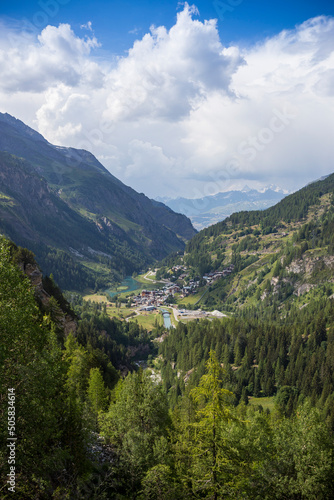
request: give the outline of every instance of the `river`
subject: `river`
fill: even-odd
[[[164,324],[165,328],[169,329],[170,328],[173,326],[171,322],[171,315],[168,310],[162,309],[161,308],[162,315],[163,313]]]

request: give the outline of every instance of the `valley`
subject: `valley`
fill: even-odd
[[[301,2],[275,1],[182,2],[57,0],[29,1],[0,2],[0,27],[0,500],[261,500],[331,500],[334,496],[334,183],[333,154],[334,106],[334,1]]]
[[[5,333],[1,344],[12,360],[11,341],[15,337],[15,372],[4,361],[1,365],[1,383],[17,387],[20,413],[31,403],[40,409],[43,419],[38,421],[20,423],[20,434],[27,438],[17,445],[21,456],[36,455],[40,449],[40,434],[47,437],[48,447],[43,450],[43,457],[52,456],[59,448],[71,457],[71,465],[60,459],[62,470],[73,467],[81,479],[72,486],[64,481],[66,491],[73,489],[73,499],[100,496],[100,487],[94,483],[96,476],[109,496],[121,492],[127,497],[142,488],[151,473],[165,479],[162,498],[185,499],[202,481],[203,471],[210,476],[213,462],[220,468],[212,489],[232,500],[241,496],[251,499],[262,489],[264,498],[281,500],[294,491],[306,498],[315,491],[325,500],[331,487],[334,417],[334,299],[333,267],[334,263],[334,216],[333,201],[334,179],[333,175],[307,186],[265,211],[236,213],[227,219],[196,234],[184,247],[136,273],[120,278],[110,287],[103,285],[81,291],[61,291],[53,277],[43,276],[31,252],[1,239],[0,252],[0,330]],[[35,471],[35,477],[23,482],[40,491],[41,499],[47,498],[35,478],[43,478],[51,492],[60,486],[53,472],[60,467],[51,460],[41,467],[26,459],[18,464],[23,478],[30,478],[30,469]],[[216,429],[215,445],[221,454],[208,462],[196,450],[208,449],[212,438],[212,428]],[[301,454],[305,457],[305,440],[310,468],[298,473]],[[189,483],[185,484],[185,461],[191,465]],[[137,462],[145,452],[148,461],[137,467]],[[287,470],[282,465],[286,452],[288,457]],[[305,490],[306,479],[312,481],[310,488]],[[147,491],[157,491],[155,483]],[[316,486],[320,474],[322,486]],[[324,457],[319,468],[319,454]],[[129,484],[129,473],[135,482]]]
[[[155,202],[125,185],[115,177],[88,151],[59,147],[51,144],[38,133],[7,113],[0,113],[0,192],[2,201],[0,205],[0,232],[18,244],[30,248],[35,254],[45,273],[53,273],[59,285],[64,289],[82,291],[87,287],[95,289],[114,284],[174,251],[184,249],[185,241],[196,233],[187,217],[177,214],[161,203]]]
[[[238,225],[235,229],[227,222],[227,229],[216,237],[205,238],[198,250],[194,244],[190,242],[184,255],[179,254],[173,258],[169,264],[150,270],[139,277],[142,284],[142,291],[139,295],[120,292],[120,300],[127,300],[131,309],[162,306],[168,303],[173,304],[179,320],[192,315],[197,311],[197,317],[204,317],[215,309],[221,314],[233,315],[244,309],[254,307],[272,307],[275,302],[284,316],[291,308],[302,308],[325,293],[329,296],[334,294],[333,272],[334,258],[329,256],[320,239],[320,227],[323,219],[329,220],[332,204],[331,194],[325,194],[320,197],[318,205],[310,206],[304,220],[285,222],[281,220],[278,228],[273,227],[272,232],[264,231],[261,224],[253,224],[245,230]],[[305,231],[313,235],[310,244],[302,243]],[[145,290],[145,282],[149,283],[151,290]],[[162,281],[159,288],[158,279]]]
[[[41,159],[41,151],[70,158],[74,151],[55,147],[8,116],[1,120],[12,126],[16,140],[10,143],[8,131],[1,138],[19,153],[24,141],[26,158],[0,151],[0,230],[15,242],[0,238],[0,330],[3,334],[0,355],[0,384],[17,387],[19,412],[25,415],[29,406],[39,409],[38,431],[35,419],[20,422],[19,430],[24,439],[18,445],[22,483],[20,489],[28,498],[58,496],[59,488],[74,499],[103,498],[99,484],[110,497],[129,498],[145,489],[145,498],[177,499],[204,497],[255,498],[261,489],[263,498],[281,500],[296,493],[305,499],[317,492],[319,498],[327,499],[333,476],[332,462],[334,422],[334,238],[334,174],[310,184],[266,210],[240,211],[196,233],[188,219],[112,180],[95,158],[82,151],[77,172],[63,164],[60,177],[54,177],[55,169]],[[307,448],[308,471],[299,470],[300,457],[305,455],[305,441],[312,444]],[[63,471],[72,471],[77,479],[63,479]],[[40,455],[46,460],[40,463],[28,458]],[[210,479],[210,488],[203,484],[203,474]],[[208,458],[203,459],[203,450],[208,450]],[[213,443],[219,454],[211,453]],[[58,463],[51,458],[59,452]]]

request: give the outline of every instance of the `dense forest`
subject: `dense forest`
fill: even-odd
[[[36,265],[32,253],[1,239],[0,250],[0,323],[1,343],[0,360],[1,408],[1,444],[0,461],[1,477],[5,478],[9,471],[7,444],[9,419],[14,411],[15,432],[17,437],[15,454],[16,482],[16,492],[21,499],[56,498],[66,498],[69,493],[74,498],[82,498],[81,493],[75,493],[80,482],[89,476],[94,469],[92,436],[98,411],[105,408],[111,392],[121,375],[134,368],[129,349],[129,345],[140,350],[144,344],[150,352],[150,343],[147,332],[135,323],[130,324],[111,319],[97,306],[82,303],[82,299],[77,298],[80,320],[51,277],[43,278],[43,290],[50,296],[46,301],[42,301],[28,278],[22,271],[28,264]],[[4,483],[0,486],[1,498],[9,498],[12,493],[7,490],[8,484]],[[73,324],[75,332],[65,333],[64,324],[69,318]],[[9,406],[10,397],[12,389],[15,396],[15,410]]]
[[[0,357],[1,411],[0,460],[1,478],[9,473],[7,440],[9,416],[15,415],[15,492],[21,499],[184,499],[193,498],[222,499],[330,499],[334,485],[334,361],[333,300],[325,296],[307,308],[291,310],[283,319],[274,307],[265,315],[257,308],[243,310],[238,317],[181,324],[161,338],[163,328],[157,326],[150,334],[135,322],[122,322],[109,317],[105,306],[82,301],[79,296],[72,295],[66,300],[52,278],[44,277],[42,285],[49,299],[42,300],[23,271],[28,264],[35,265],[33,254],[2,240],[0,251],[0,315],[1,349]],[[10,498],[9,483],[3,482],[0,488],[2,499]],[[135,357],[147,360],[148,369],[136,368]],[[273,396],[274,405],[270,410],[260,403]],[[64,320],[74,325],[65,335]],[[15,411],[10,403],[15,394]],[[162,342],[153,341],[158,336]]]
[[[237,403],[241,401],[248,405],[248,396],[268,396],[289,394],[287,414],[291,414],[299,402],[309,397],[313,405],[319,404],[325,413],[328,425],[334,430],[334,336],[333,324],[334,305],[332,300],[324,299],[301,311],[292,311],[283,322],[278,322],[274,316],[263,320],[257,310],[244,312],[241,317],[232,319],[194,322],[185,325],[180,323],[161,344],[159,351],[163,360],[162,372],[163,386],[169,396],[172,406],[177,404],[178,396],[184,394],[185,388],[180,372],[189,378],[189,384],[197,385],[200,378],[205,373],[205,364],[209,356],[210,351],[214,350],[219,361],[224,368],[226,387],[232,391]]]

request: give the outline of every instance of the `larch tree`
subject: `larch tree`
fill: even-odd
[[[206,498],[212,498],[216,500],[220,497],[220,493],[224,476],[224,469],[229,463],[229,459],[224,452],[223,426],[227,424],[234,419],[231,407],[233,396],[231,392],[223,388],[224,371],[219,362],[214,351],[210,351],[210,356],[206,364],[206,373],[201,377],[199,385],[191,391],[191,395],[197,405],[196,420],[193,426],[193,464],[192,468],[193,474],[193,489],[198,492],[206,493]]]

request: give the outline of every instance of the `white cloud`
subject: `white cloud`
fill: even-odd
[[[220,42],[215,21],[199,22],[191,18],[192,9],[186,4],[184,10],[178,14],[176,24],[168,31],[163,27],[151,27],[150,33],[146,34],[141,40],[136,41],[126,57],[120,59],[116,68],[109,74],[106,85],[109,92],[105,116],[114,121],[125,120],[137,120],[142,117],[169,119],[174,121],[188,114],[191,109],[212,90],[219,88],[221,92],[227,92],[232,75],[241,61],[240,57],[236,51],[225,51]]]
[[[153,145],[150,143],[135,139],[130,142],[128,150],[128,156],[129,160],[125,168],[125,180],[131,184],[135,181],[138,190],[153,196],[155,192],[159,192],[162,188],[166,190],[173,190],[175,179],[180,177],[180,159],[168,157],[160,146]]]
[[[0,49],[0,60],[1,70],[0,89],[6,93],[21,92],[41,92],[60,82],[73,88],[84,82],[88,85],[96,85],[103,75],[98,65],[89,59],[91,50],[100,46],[94,37],[83,39],[76,37],[70,26],[62,23],[58,28],[48,25],[34,41],[29,35],[24,34],[21,38],[16,34],[14,38],[8,32],[8,37],[3,39],[4,43]]]
[[[94,36],[79,38],[68,25],[48,26],[36,37],[5,28],[0,36],[0,109],[13,114],[39,130],[51,142],[91,150],[118,178],[149,195],[181,195],[196,196],[220,190],[239,183],[255,184],[272,182],[290,188],[296,187],[333,170],[332,131],[334,127],[334,19],[327,17],[315,18],[246,49],[222,46],[215,20],[201,22],[196,19],[197,10],[186,3],[172,28],[151,27],[150,32],[135,42],[127,55],[116,60],[97,59],[99,44]],[[91,24],[87,22],[86,28],[91,31]]]
[[[93,22],[89,21],[87,23],[80,26],[81,29],[85,29],[89,31],[93,31],[92,27],[92,23]]]

